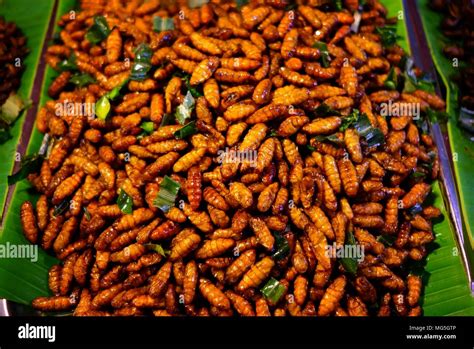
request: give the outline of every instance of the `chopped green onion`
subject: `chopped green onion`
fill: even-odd
[[[397,89],[398,81],[397,75],[393,66],[390,70],[384,83],[384,86],[391,90],[395,90]]]
[[[377,147],[384,143],[385,139],[385,137],[382,132],[379,128],[371,128],[371,130],[364,135],[365,140],[366,138],[367,145],[369,148],[373,147]]]
[[[86,39],[93,44],[97,44],[101,42],[105,39],[107,38],[110,33],[110,28],[109,30],[108,24],[104,16],[95,16],[93,25],[90,27],[85,36]]]
[[[278,131],[274,129],[272,129],[269,134],[270,137],[275,137],[279,136]]]
[[[356,258],[352,257],[353,258],[345,257],[344,258],[340,258],[340,262],[343,267],[345,271],[355,276],[357,273],[358,266],[358,262]],[[356,246],[357,244],[354,236],[352,232],[348,232],[346,236],[346,240],[345,245]]]
[[[90,221],[91,219],[91,215],[88,209],[86,209],[88,208],[84,206],[83,208],[84,214],[86,218],[86,220]]]
[[[153,30],[156,32],[160,32],[164,31],[173,30],[175,29],[173,18],[155,16],[153,18]]]
[[[342,132],[343,131],[350,127],[354,127],[357,131],[360,136],[365,138],[367,143],[368,147],[378,146],[384,143],[385,138],[381,130],[372,126],[366,114],[362,114],[355,108],[352,113],[345,117],[339,130]]]
[[[106,94],[107,98],[112,101],[113,101],[118,97],[121,95],[121,91],[124,86],[129,82],[129,79],[125,79],[125,80]]]
[[[78,70],[78,68],[76,62],[76,57],[74,53],[69,56],[68,58],[63,60],[64,61],[59,62],[57,66],[57,70],[61,72],[66,71],[74,71]]]
[[[403,73],[404,79],[404,85],[403,92],[407,93],[411,93],[417,90],[422,90],[433,93],[435,90],[433,81],[424,77],[418,78],[415,73],[413,68],[415,63],[411,57],[406,57],[405,64],[405,72]]]
[[[397,34],[397,30],[396,27],[392,27],[386,26],[384,27],[377,27],[376,29],[377,33],[381,36],[382,43],[384,47],[390,47],[396,44],[397,41],[399,37]]]
[[[108,95],[104,95],[96,102],[95,107],[95,112],[98,119],[102,120],[106,120],[106,119],[110,112],[111,108],[110,102],[107,96]]]
[[[351,112],[351,113],[343,118],[342,123],[339,129],[342,133],[343,132],[348,128],[353,126],[352,125],[359,119],[359,110],[355,109]]]
[[[83,87],[90,84],[95,83],[96,80],[90,75],[86,73],[77,73],[72,76],[69,81],[71,83],[78,86],[79,87]]]
[[[344,144],[344,140],[339,138],[336,134],[333,134],[329,135],[321,135],[313,137],[318,141],[321,142],[328,141],[335,144],[339,145],[343,145]]]
[[[145,122],[141,123],[140,128],[144,130],[147,134],[151,134],[154,130],[154,123],[150,121],[151,122]]]
[[[160,189],[156,198],[153,203],[153,205],[161,210],[166,214],[175,203],[176,198],[180,188],[180,184],[169,177],[165,176],[162,181],[160,185]]]
[[[328,68],[330,66],[330,62],[331,60],[327,46],[327,44],[323,42],[318,41],[313,44],[313,47],[318,49],[320,51],[321,57],[321,61],[322,65],[324,68]]]
[[[267,299],[273,304],[276,304],[281,298],[285,292],[286,291],[286,287],[273,277],[268,280],[268,281],[263,287],[261,290],[262,293],[265,297]]]
[[[154,251],[158,253],[164,257],[167,257],[170,253],[170,251],[169,250],[165,250],[161,245],[157,244],[149,243],[143,245],[150,250]]]
[[[332,0],[333,5],[336,11],[342,11],[343,9],[343,7],[342,0]]]
[[[202,6],[208,3],[210,1],[208,0],[188,0],[187,3],[188,3],[188,7],[194,9],[192,8],[197,8]]]
[[[18,172],[12,175],[8,176],[8,185],[14,184],[26,178],[29,174],[34,173],[39,171],[43,159],[43,155],[35,154],[31,154],[33,155],[28,155],[23,158],[21,162],[21,166]]]
[[[65,199],[58,205],[54,206],[53,215],[54,216],[56,217],[64,213],[69,207],[70,202],[69,199]]]
[[[133,199],[122,189],[120,189],[118,198],[117,199],[117,204],[122,212],[126,214],[132,214],[133,210]]]
[[[203,94],[199,91],[198,91],[197,87],[191,85],[190,82],[190,77],[192,77],[188,74],[186,74],[182,76],[182,80],[184,81],[187,88],[194,98],[197,98],[203,96]]]
[[[143,131],[138,135],[137,134],[137,139],[139,139],[139,140],[146,136],[151,134],[154,130],[154,123],[152,122],[143,122],[140,126],[140,127]]]
[[[194,134],[198,132],[195,122],[196,121],[191,121],[180,129],[174,133],[175,138],[178,139],[183,139]]]
[[[170,125],[174,123],[176,119],[174,114],[164,114],[164,115],[161,122],[160,127]]]
[[[314,110],[315,115],[318,116],[339,116],[341,115],[340,112],[329,107],[327,104],[323,103],[322,103],[315,109]]]
[[[421,178],[425,178],[427,174],[425,172],[419,171],[413,171],[415,172],[411,173],[410,177],[414,178],[415,179]]]
[[[389,235],[385,234],[377,237],[377,241],[382,243],[387,247],[391,247],[397,238],[397,236],[395,235]]]
[[[133,65],[131,71],[130,80],[138,80],[140,81],[146,79],[148,75],[147,75],[150,70],[152,66],[151,63],[151,59],[153,52],[147,44],[143,43],[136,48],[135,53],[135,57]]]
[[[275,251],[272,256],[273,259],[277,261],[281,260],[288,256],[290,252],[290,248],[287,239],[281,234],[276,232],[275,234],[274,232],[275,244]]]
[[[189,119],[194,108],[195,104],[195,100],[190,92],[191,91],[188,91],[182,103],[177,107],[175,117],[179,124],[184,125],[187,119]]]
[[[235,1],[237,9],[239,9],[243,7],[243,6],[248,4],[249,0],[237,0]]]

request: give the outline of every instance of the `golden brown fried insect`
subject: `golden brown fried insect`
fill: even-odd
[[[20,212],[20,218],[24,234],[28,241],[29,241],[34,245],[37,241],[39,232],[33,206],[30,201],[26,201],[21,205]]]
[[[204,278],[200,278],[199,283],[199,289],[201,293],[207,300],[210,304],[220,309],[226,310],[230,309],[231,305],[228,297],[218,288],[208,280]]]
[[[359,183],[357,179],[357,174],[354,166],[349,159],[344,158],[339,160],[338,161],[338,166],[344,190],[349,197],[356,197],[359,187]]]
[[[268,250],[272,250],[274,245],[275,240],[268,227],[264,221],[262,219],[258,218],[251,218],[250,221],[250,226],[256,236],[260,244]]]
[[[326,316],[330,314],[335,310],[343,296],[347,282],[345,276],[340,276],[335,279],[333,283],[329,286],[325,292],[318,309],[318,316]]]
[[[36,297],[32,302],[33,309],[34,308],[41,311],[64,311],[69,309],[75,305],[69,296],[53,296],[51,297]]]
[[[429,184],[425,183],[416,183],[410,190],[402,199],[401,202],[403,206],[401,207],[404,209],[408,209],[414,206],[414,205],[423,203],[424,200],[431,190],[431,186]]]
[[[335,131],[340,127],[341,123],[341,118],[334,116],[335,117],[330,117],[318,119],[313,120],[312,122],[308,124],[303,127],[303,131],[311,135],[317,135],[333,133]]]
[[[250,288],[256,287],[261,284],[264,280],[270,273],[271,270],[275,264],[273,260],[269,257],[264,257],[264,258],[252,266],[249,271],[245,273],[242,279],[237,286],[238,291],[244,291]]]
[[[200,62],[195,69],[193,69],[191,78],[190,79],[190,85],[197,85],[202,83],[209,79],[218,67],[220,62],[217,57],[211,57]]]
[[[205,259],[221,255],[230,249],[235,245],[235,241],[232,239],[217,238],[219,239],[216,239],[205,241],[201,248],[197,250],[195,256],[199,259]]]
[[[150,283],[149,294],[154,297],[160,296],[165,290],[167,284],[171,275],[172,266],[172,262],[167,262],[163,264],[156,274],[152,278]]]
[[[192,166],[188,171],[188,175],[186,183],[186,193],[188,197],[188,200],[190,203],[191,208],[195,210],[199,208],[202,197],[202,190],[201,185],[202,179],[201,172],[198,166]]]

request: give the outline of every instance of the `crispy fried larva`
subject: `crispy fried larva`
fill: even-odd
[[[416,183],[411,189],[402,199],[403,209],[407,209],[412,207],[416,204],[422,204],[425,199],[431,190],[431,186],[429,184],[425,183]]]
[[[335,310],[343,296],[347,282],[345,276],[341,276],[336,278],[333,283],[329,286],[325,292],[318,309],[318,316],[326,316],[330,314]]]
[[[28,241],[29,241],[34,245],[37,241],[39,232],[38,229],[37,222],[32,203],[26,200],[22,205],[20,211],[20,218],[24,234]]]
[[[266,248],[268,250],[272,250],[274,245],[275,240],[271,232],[266,224],[262,219],[258,218],[251,218],[249,223],[251,228],[256,236],[260,244]]]
[[[265,257],[259,261],[250,268],[250,270],[245,273],[242,279],[237,286],[238,291],[244,291],[250,288],[256,287],[262,283],[270,273],[271,270],[276,263],[269,257]]]
[[[218,67],[220,62],[217,57],[211,57],[204,60],[199,63],[195,69],[193,69],[191,78],[190,79],[190,85],[197,85],[202,83],[209,79]]]
[[[204,278],[200,278],[199,283],[199,289],[201,293],[211,305],[223,310],[227,310],[230,309],[231,305],[228,297],[218,288],[208,280]]]
[[[69,296],[54,296],[50,297],[38,297],[33,300],[32,303],[33,308],[43,311],[62,311],[67,310],[74,306],[74,304],[71,300]]]
[[[217,239],[205,241],[201,248],[197,250],[195,254],[196,258],[201,259],[205,259],[218,256],[230,249],[235,245],[235,241],[232,239],[219,238]]]

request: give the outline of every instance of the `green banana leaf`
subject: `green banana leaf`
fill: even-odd
[[[425,287],[422,303],[425,316],[464,315],[474,315],[474,299],[471,294],[464,266],[460,257],[456,241],[454,228],[451,223],[444,204],[439,183],[435,183],[431,194],[434,205],[442,209],[444,219],[434,225],[434,232],[437,238],[432,246],[432,251],[423,263],[416,267],[415,272],[420,271],[419,267],[424,267],[422,274]],[[401,37],[399,43],[407,52],[411,52],[405,19],[400,20],[400,15],[397,27],[397,33]],[[403,8],[403,0],[382,0],[381,2],[387,7],[390,16],[398,16]],[[426,28],[425,32],[429,36],[435,35],[438,28]],[[450,134],[451,143],[458,138],[455,134]]]
[[[0,297],[23,304],[29,305],[35,297],[49,294],[47,275],[49,268],[53,265],[58,263],[57,259],[38,248],[38,259],[35,263],[27,259],[0,259]],[[38,197],[33,191],[28,181],[24,180],[16,185],[10,205],[6,214],[3,229],[0,233],[0,244],[30,244],[23,236],[19,214],[22,201],[29,200],[35,203]],[[54,70],[48,67],[46,70],[41,91],[39,106],[44,105],[49,98],[47,94],[48,87],[56,74]],[[29,141],[26,154],[32,154],[38,152],[43,138],[42,134],[34,127]],[[75,1],[59,1],[55,22],[59,20],[60,15],[70,10],[75,5]],[[21,1],[21,6],[17,5],[18,16],[25,16],[32,2],[28,0],[14,0],[17,4]],[[40,48],[46,37],[42,37],[39,46]],[[51,3],[51,8],[54,1],[40,1]],[[31,25],[35,24],[31,19]],[[47,20],[49,23],[50,13]],[[59,30],[56,25],[55,31]]]
[[[30,51],[24,62],[25,68],[21,81],[21,85],[17,93],[21,97],[25,100],[30,99],[37,68],[53,9],[54,1],[50,0],[38,1],[34,3],[34,11],[29,10],[32,4],[30,0],[3,0],[0,4],[0,15],[4,17],[8,21],[14,21],[23,32],[27,39],[27,45]],[[21,134],[27,111],[23,111],[21,115],[10,130],[11,138],[1,146],[2,152],[2,161],[0,161],[0,208],[0,219],[3,213],[3,209],[8,190],[7,176],[11,174],[14,166],[16,150]]]
[[[432,198],[435,205],[441,208],[445,219],[435,224],[436,243],[432,246],[433,250],[424,263],[417,267],[424,267],[423,277],[426,285],[422,299],[425,315],[474,315],[474,301],[470,294],[463,265],[459,256],[453,230],[447,215],[438,183],[434,183]],[[57,260],[42,252],[37,263],[31,263],[26,260],[9,262],[0,260],[0,296],[27,305],[35,296],[47,294],[47,270]],[[17,186],[7,218],[4,231],[0,235],[0,244],[7,241],[26,243],[21,233],[21,227],[19,221],[19,208],[22,202],[27,199],[34,200],[35,196],[30,192],[30,187],[25,180]],[[403,16],[403,9],[402,0],[382,0],[392,16]],[[409,43],[406,26],[402,18],[397,24],[398,32],[400,36],[400,45],[409,51]],[[48,85],[56,73],[52,69],[47,68],[40,102],[41,106],[49,99],[46,93]],[[38,150],[43,136],[35,129],[29,144],[28,153],[33,153]],[[75,0],[60,0],[57,17],[71,9],[75,5]]]
[[[452,43],[440,30],[440,25],[445,14],[436,12],[428,7],[429,0],[418,0],[417,4],[422,21],[433,60],[446,88],[447,102],[447,111],[451,117],[448,127],[451,148],[454,155],[453,160],[456,179],[459,190],[461,205],[471,246],[474,248],[474,189],[472,185],[472,175],[474,172],[474,143],[470,141],[463,130],[461,130],[457,124],[457,119],[460,112],[460,107],[458,103],[459,87],[450,79],[459,74],[459,67],[454,67],[452,61],[444,55],[442,50],[446,44]]]

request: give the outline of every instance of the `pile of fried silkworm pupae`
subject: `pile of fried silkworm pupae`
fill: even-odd
[[[24,202],[20,212],[25,237],[61,260],[49,272],[49,286],[53,295],[35,298],[33,308],[43,311],[68,311],[80,316],[154,315],[159,316],[421,316],[422,277],[409,267],[424,259],[434,238],[431,220],[442,215],[439,209],[424,203],[439,172],[436,146],[428,133],[410,115],[382,116],[382,105],[419,104],[421,112],[444,109],[445,104],[438,96],[420,89],[409,93],[386,87],[389,75],[402,75],[405,52],[396,44],[384,45],[379,29],[390,24],[385,8],[376,0],[367,0],[363,6],[348,0],[340,11],[319,0],[291,4],[282,0],[255,0],[238,7],[237,3],[215,0],[193,9],[178,2],[164,9],[158,1],[83,1],[74,17],[68,13],[61,17],[59,42],[48,48],[46,59],[51,66],[61,72],[48,89],[53,98],[37,114],[37,128],[50,136],[53,142],[38,173],[27,178],[41,195],[36,203]],[[102,15],[110,32],[93,45],[88,35]],[[96,103],[95,114],[65,108],[60,114],[57,105]],[[95,81],[83,86],[69,84],[71,74],[89,74]],[[59,68],[73,55],[77,72]],[[103,102],[111,109],[103,118]],[[172,22],[172,29],[158,29]],[[134,70],[144,74],[133,79]]]
[[[0,106],[5,102],[11,93],[17,90],[20,85],[22,72],[24,66],[22,61],[28,53],[28,49],[26,46],[26,38],[14,22],[6,22],[4,18],[0,16]]]

